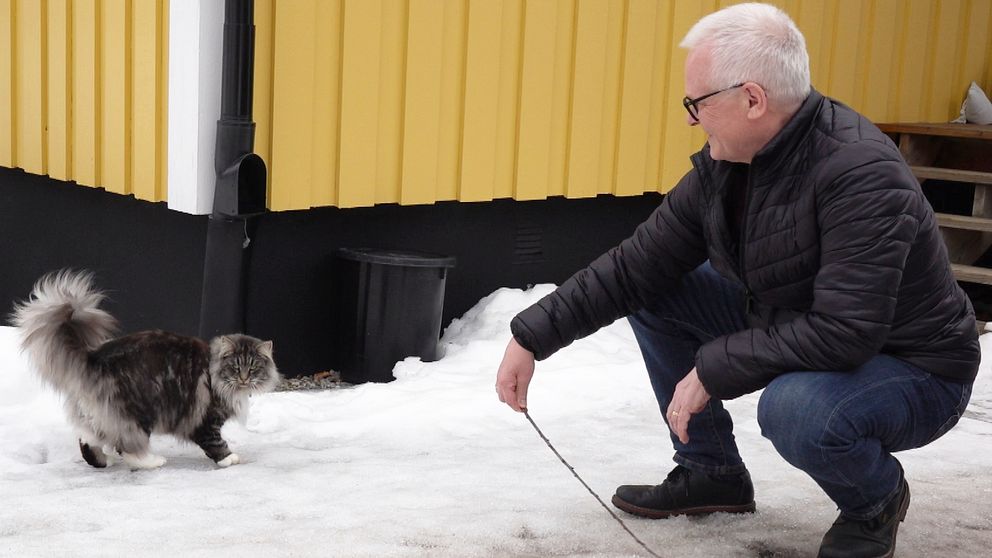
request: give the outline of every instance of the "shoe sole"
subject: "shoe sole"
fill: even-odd
[[[684,515],[705,515],[715,513],[754,513],[757,507],[753,501],[747,504],[739,505],[724,505],[704,506],[671,510],[660,510],[640,507],[629,503],[614,495],[612,498],[613,505],[622,510],[633,515],[654,519],[663,519],[675,516]]]

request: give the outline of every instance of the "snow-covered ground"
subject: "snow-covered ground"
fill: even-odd
[[[431,364],[408,358],[396,367],[397,381],[321,392],[279,392],[253,399],[246,427],[232,421],[223,431],[243,464],[220,470],[197,449],[164,436],[153,438],[153,450],[169,459],[162,469],[132,472],[122,465],[99,471],[83,463],[57,398],[38,383],[17,350],[14,329],[0,327],[0,556],[243,556],[247,557],[314,556],[633,556],[645,554],[555,457],[525,419],[498,402],[493,385],[512,315],[552,289],[544,284],[526,292],[504,289],[491,294],[444,332],[445,357]],[[530,414],[576,471],[607,501],[618,483],[659,483],[671,468],[671,447],[628,324],[623,320],[539,363],[529,396]],[[812,556],[837,511],[811,480],[786,464],[760,435],[755,417],[757,393],[727,404],[736,419],[738,441],[755,483],[758,514],[650,521],[618,513],[640,538],[664,557]],[[985,359],[968,413],[954,430],[926,448],[899,454],[912,488],[912,506],[899,534],[897,557],[984,556],[992,549],[992,370]],[[984,335],[983,350],[992,350],[992,336]]]

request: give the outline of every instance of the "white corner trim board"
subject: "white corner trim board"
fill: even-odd
[[[169,2],[169,22],[168,193],[168,208],[192,214],[210,214],[212,207],[215,178],[214,161],[216,128],[220,115],[221,80],[223,37],[224,3],[213,0],[185,0]]]

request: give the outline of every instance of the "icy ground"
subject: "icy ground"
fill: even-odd
[[[511,316],[550,290],[546,284],[526,292],[504,289],[491,294],[444,332],[445,358],[430,364],[410,358],[396,366],[398,381],[319,392],[281,392],[254,398],[246,427],[230,422],[223,431],[243,464],[220,470],[197,449],[166,436],[153,438],[153,449],[169,461],[159,470],[92,469],[83,462],[57,399],[37,382],[18,353],[13,329],[0,327],[0,556],[369,557],[405,556],[456,557],[632,556],[645,555],[547,448],[524,418],[498,402],[493,387]],[[622,321],[540,363],[529,396],[531,415],[580,475],[607,501],[618,483],[659,483],[671,467],[671,448],[629,327]],[[738,441],[755,483],[758,514],[650,521],[620,514],[635,533],[664,557],[812,557],[837,511],[811,480],[784,463],[758,431],[755,415],[757,393],[727,403],[736,420]],[[912,488],[912,506],[899,534],[897,557],[987,556],[992,544],[992,374],[985,359],[968,413],[954,430],[926,448],[899,454]],[[992,336],[984,335],[983,350],[992,350]]]

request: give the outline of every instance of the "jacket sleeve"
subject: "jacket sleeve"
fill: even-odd
[[[670,288],[682,275],[700,265],[706,259],[706,248],[700,217],[703,210],[696,171],[690,171],[664,199],[659,207],[635,230],[634,234],[575,274],[554,291],[517,315],[511,322],[511,331],[520,344],[535,354],[537,360],[543,360],[575,340],[586,336],[622,317],[628,315],[649,304],[654,297]]]
[[[903,272],[911,246],[916,237],[926,205],[907,167],[899,160],[877,160],[864,163],[869,154],[847,155],[847,161],[862,159],[860,164],[824,181],[825,187],[817,190],[817,217],[820,230],[820,266],[814,280],[813,302],[810,309],[789,321],[766,328],[748,329],[716,339],[700,348],[696,357],[697,374],[712,397],[730,399],[762,388],[778,375],[788,371],[851,370],[878,354],[889,334]]]

